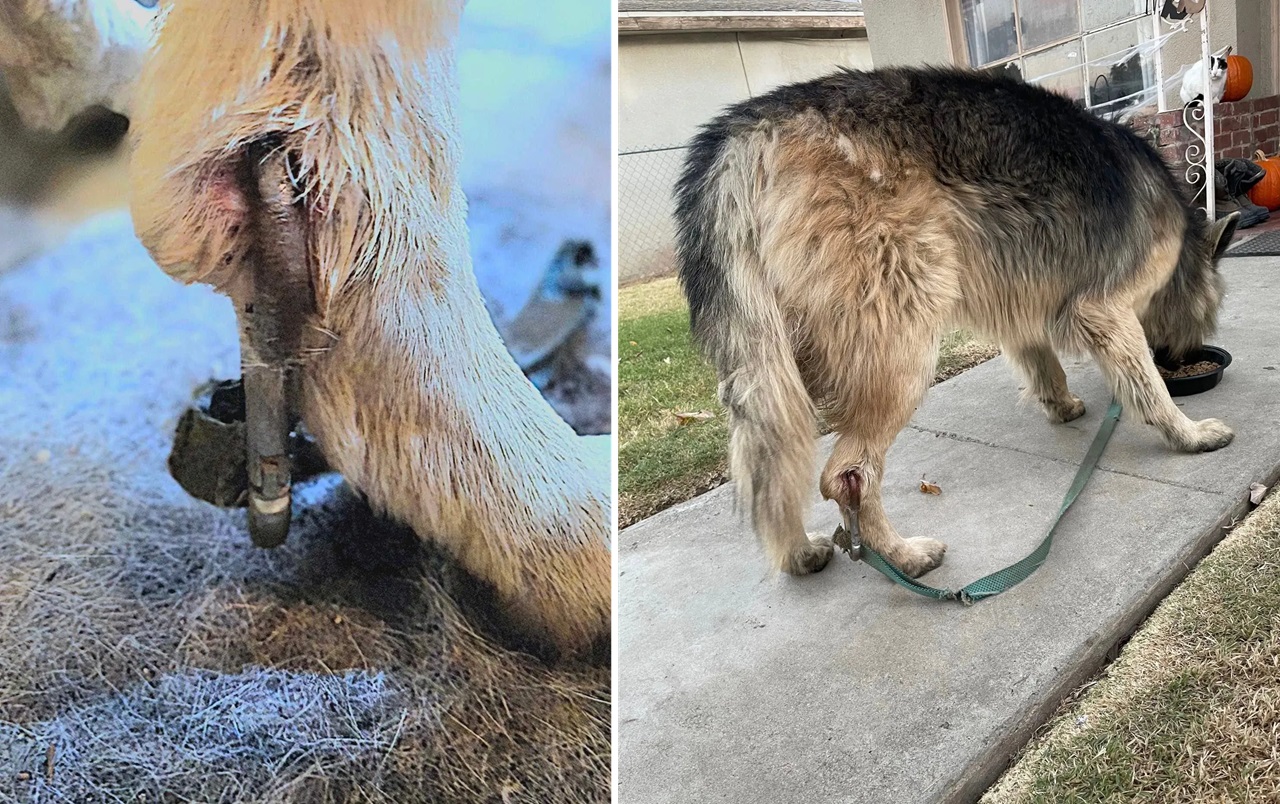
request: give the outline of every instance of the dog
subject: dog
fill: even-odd
[[[1065,97],[1003,76],[946,68],[895,68],[866,72],[848,70],[781,88],[731,107],[695,135],[675,191],[678,272],[689,303],[693,338],[718,371],[720,399],[730,415],[730,473],[775,566],[794,576],[819,571],[833,555],[832,540],[805,534],[803,519],[815,447],[815,416],[821,414],[839,438],[820,476],[821,493],[858,519],[862,542],[914,578],[940,565],[947,547],[936,539],[899,537],[883,510],[881,488],[886,452],[923,397],[933,373],[941,334],[950,326],[965,326],[999,343],[1052,423],[1068,422],[1084,414],[1084,403],[1070,392],[1056,352],[1093,354],[1122,403],[1181,452],[1213,451],[1229,444],[1234,433],[1220,420],[1191,421],[1172,403],[1148,347],[1184,356],[1214,331],[1224,286],[1215,264],[1233,237],[1238,213],[1211,224],[1187,206],[1173,177],[1151,146],[1128,129],[1092,116]]]

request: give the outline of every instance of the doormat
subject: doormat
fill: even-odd
[[[1280,256],[1280,229],[1260,234],[1229,248],[1222,257],[1273,256]]]

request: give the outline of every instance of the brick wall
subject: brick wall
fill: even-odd
[[[1214,107],[1215,150],[1217,159],[1234,158],[1251,158],[1259,148],[1270,157],[1280,151],[1280,95],[1219,104]],[[1186,169],[1185,150],[1194,137],[1185,129],[1181,108],[1165,112],[1139,114],[1130,121],[1130,126],[1141,135],[1149,139],[1178,178],[1182,178]]]

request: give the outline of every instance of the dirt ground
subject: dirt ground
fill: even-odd
[[[0,801],[599,801],[608,799],[610,691],[608,665],[547,666],[494,624],[485,590],[411,533],[378,520],[331,474],[297,489],[297,514],[288,545],[272,552],[251,548],[242,510],[223,510],[192,499],[167,475],[166,460],[178,418],[202,382],[239,373],[234,316],[228,302],[204,288],[179,286],[158,271],[132,237],[128,217],[120,213],[92,220],[57,248],[0,276],[0,548],[6,556],[0,575]]]

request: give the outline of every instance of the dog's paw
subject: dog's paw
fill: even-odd
[[[800,576],[814,573],[823,569],[830,561],[834,552],[834,545],[831,538],[817,535],[810,535],[808,544],[794,551],[785,558],[782,565],[782,570],[788,574],[795,576]]]
[[[1194,423],[1194,434],[1186,449],[1189,452],[1208,452],[1223,448],[1232,442],[1235,434],[1225,423],[1217,419],[1207,419]]]
[[[925,537],[916,537],[905,540],[907,547],[904,553],[904,558],[898,565],[899,569],[911,577],[918,577],[941,565],[947,548],[945,544],[937,540]]]
[[[1086,411],[1084,402],[1074,395],[1068,395],[1067,400],[1042,400],[1042,407],[1050,423],[1065,423],[1080,418]]]

